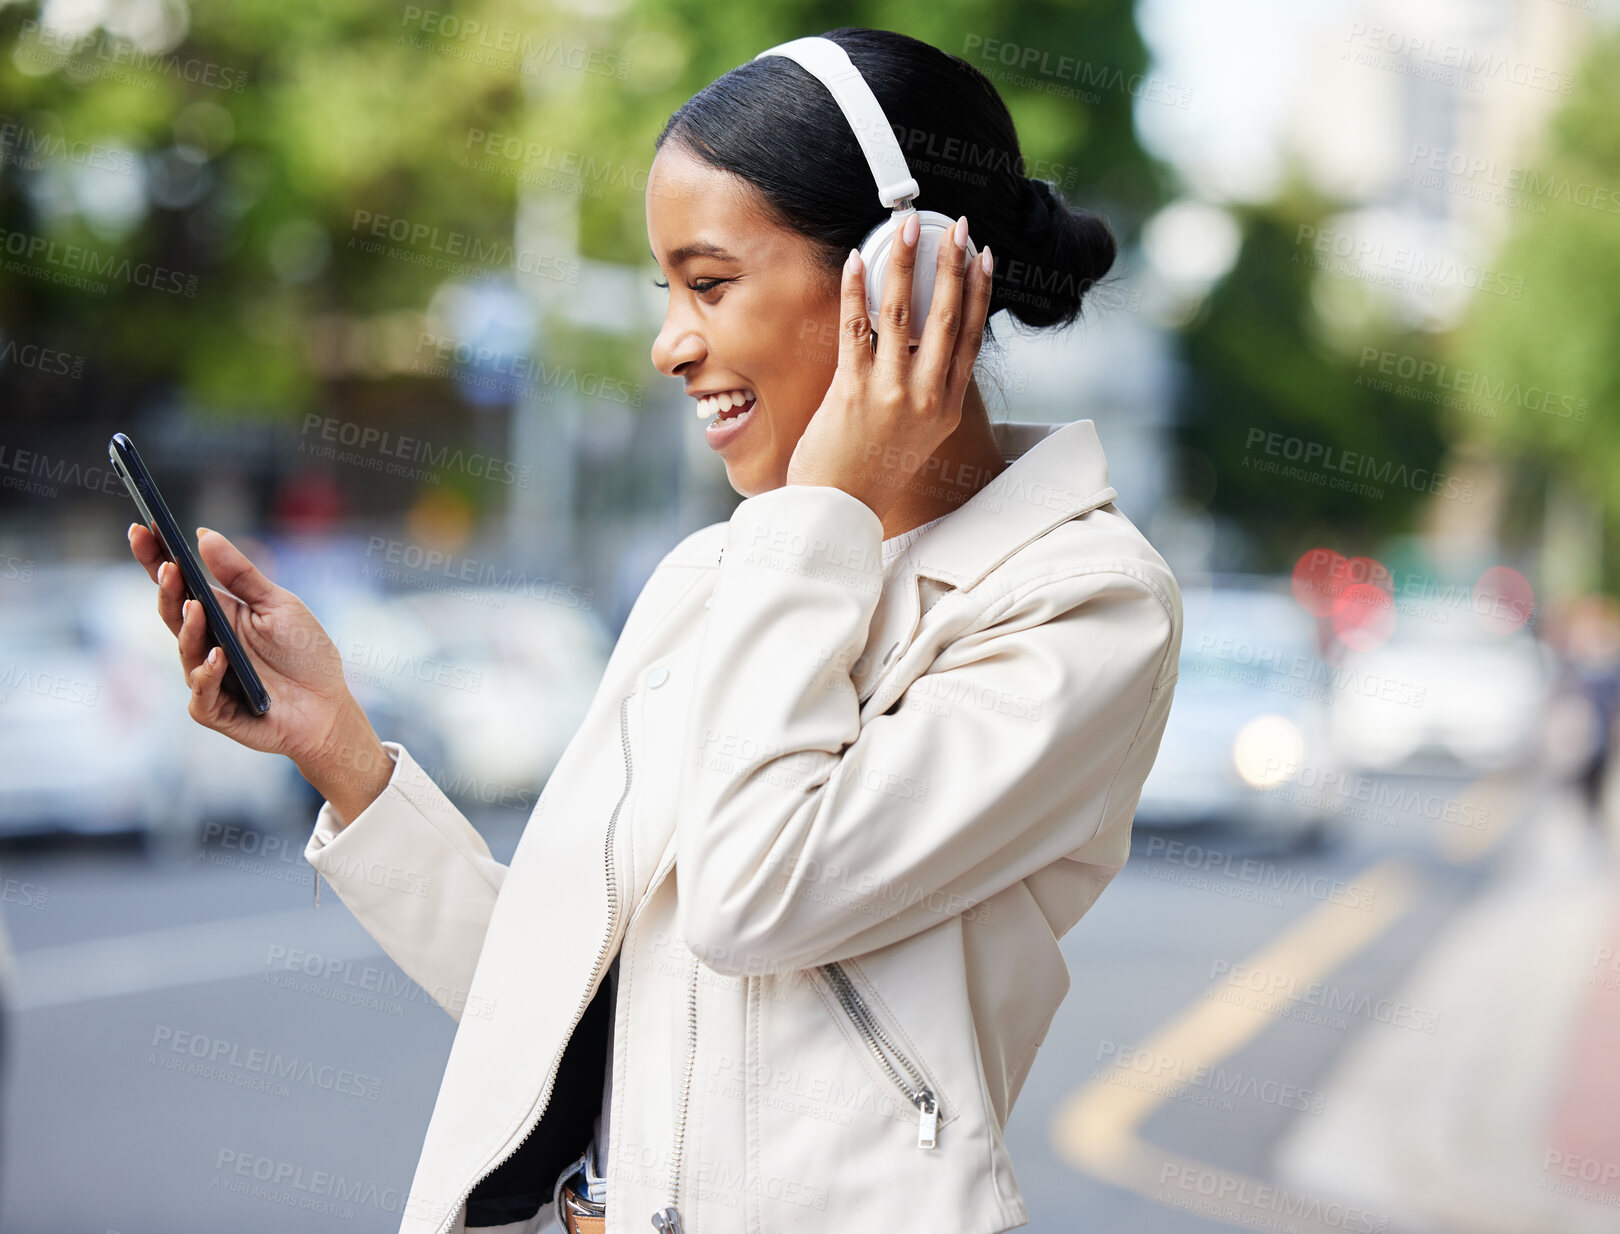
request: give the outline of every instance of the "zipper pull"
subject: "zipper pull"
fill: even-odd
[[[319,895],[321,878],[318,872],[312,869],[314,889],[314,907],[318,908],[319,904]]]
[[[653,1214],[651,1220],[654,1228],[662,1234],[684,1234],[684,1229],[677,1208],[673,1206],[667,1206],[662,1212]]]
[[[922,1089],[918,1098],[920,1114],[918,1148],[934,1148],[936,1144],[936,1135],[938,1116],[937,1105],[930,1090]]]

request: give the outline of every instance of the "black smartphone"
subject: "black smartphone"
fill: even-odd
[[[260,715],[268,711],[272,700],[224,615],[202,565],[169,510],[130,438],[122,432],[112,435],[108,456],[139,510],[142,520],[155,536],[166,555],[180,571],[186,593],[202,605],[206,619],[208,647],[221,646],[228,665],[221,687],[229,692],[251,712]]]

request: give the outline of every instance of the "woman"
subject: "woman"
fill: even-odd
[[[731,518],[688,535],[660,561],[627,619],[587,717],[548,781],[509,867],[494,860],[480,836],[399,745],[381,741],[344,687],[338,654],[307,609],[212,531],[198,542],[276,704],[256,721],[220,691],[223,668],[205,647],[201,617],[140,527],[131,546],[159,584],[159,612],[178,637],[195,719],[255,748],[287,754],[325,798],[305,854],[386,951],[460,1021],[401,1229],[415,1231],[580,1229],[730,1234],[734,1231],[932,1229],[994,1234],[1028,1221],[1001,1131],[1070,979],[1057,943],[1126,861],[1136,800],[1157,750],[1176,678],[1182,607],[1173,574],[1117,506],[1091,420],[1056,426],[991,423],[971,371],[991,312],[1004,308],[1030,327],[1070,324],[1115,255],[1107,227],[1024,176],[1009,114],[986,79],[962,61],[897,33],[845,28],[831,33],[870,85],[897,135],[939,155],[910,160],[924,202],[960,216],[935,265],[933,301],[915,349],[909,313],[916,231],[902,227],[873,322],[855,246],[884,215],[858,144],[826,89],[797,63],[769,55],[729,72],[679,109],[660,136],[646,194],[649,241],[671,292],[653,363],[684,383],[742,501]],[[968,219],[984,254],[970,262],[963,246]]]

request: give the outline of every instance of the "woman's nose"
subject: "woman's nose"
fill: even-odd
[[[674,321],[666,320],[651,349],[651,356],[654,366],[662,373],[669,376],[678,376],[682,370],[701,358],[703,354],[703,343],[697,334]]]

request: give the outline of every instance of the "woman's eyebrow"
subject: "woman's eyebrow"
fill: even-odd
[[[671,266],[677,266],[694,257],[705,257],[725,261],[735,261],[740,260],[720,246],[711,242],[696,241],[675,249],[670,254]],[[656,258],[649,248],[649,254]]]

